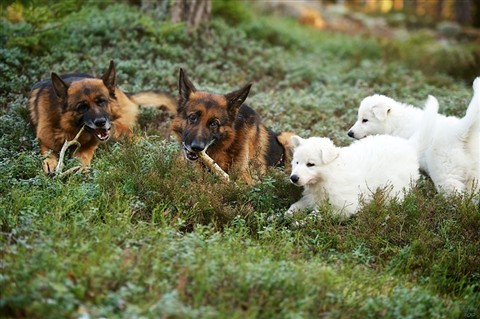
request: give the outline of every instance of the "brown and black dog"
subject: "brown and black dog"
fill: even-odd
[[[83,126],[85,128],[78,140],[81,145],[75,154],[83,165],[89,165],[95,151],[101,142],[105,142],[112,136],[116,138],[122,135],[130,135],[136,122],[139,111],[139,105],[153,106],[163,108],[175,114],[176,110],[176,100],[168,94],[151,91],[130,94],[122,92],[116,85],[116,70],[112,60],[108,69],[100,79],[86,74],[67,74],[59,76],[55,73],[51,73],[51,79],[40,81],[33,86],[29,96],[29,106],[30,116],[36,131],[36,135],[40,143],[41,153],[46,157],[43,163],[43,168],[46,173],[53,173],[58,161],[58,153],[66,140],[72,140]]]
[[[265,173],[267,166],[281,166],[289,162],[291,155],[290,138],[293,134],[288,132],[276,133],[264,126],[258,113],[244,103],[249,93],[252,84],[248,84],[239,90],[226,94],[213,94],[202,91],[198,91],[187,77],[183,69],[180,69],[179,82],[179,100],[177,108],[177,115],[172,122],[172,129],[182,146],[186,158],[191,161],[197,161],[199,152],[204,150],[225,172],[236,174],[248,183],[253,182],[251,168],[258,169],[260,173]]]

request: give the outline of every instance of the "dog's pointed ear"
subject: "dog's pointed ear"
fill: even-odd
[[[294,148],[296,148],[305,140],[299,136],[295,135],[291,137],[291,142]]]
[[[179,77],[179,94],[180,98],[184,101],[188,101],[191,93],[196,92],[196,89],[192,82],[190,81],[185,72],[183,68],[180,68]]]
[[[242,88],[238,90],[232,92],[225,95],[225,97],[227,101],[227,107],[228,111],[231,116],[236,116],[237,113],[241,105],[243,104],[247,97],[253,84],[249,83]]]
[[[115,96],[116,78],[116,73],[115,66],[113,60],[111,60],[110,63],[108,70],[103,74],[102,79],[102,80],[104,84],[108,89],[111,96],[113,97]]]
[[[389,113],[391,109],[389,106],[385,105],[376,105],[372,107],[372,111],[375,117],[380,120],[382,121],[386,119],[388,114]]]
[[[69,85],[64,81],[56,73],[52,72],[51,75],[51,80],[53,88],[58,98],[64,101],[66,101],[67,100],[68,92]]]
[[[332,145],[331,146],[323,147],[321,150],[321,157],[323,164],[329,164],[339,156],[339,151],[337,147],[332,143]]]

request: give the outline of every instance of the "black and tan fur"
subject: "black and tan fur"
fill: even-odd
[[[240,89],[227,94],[213,94],[202,91],[198,91],[187,77],[183,69],[180,69],[179,84],[179,100],[177,108],[177,115],[172,122],[172,130],[176,135],[183,148],[185,157],[193,162],[198,159],[197,153],[203,150],[227,173],[233,173],[240,177],[248,183],[252,182],[252,168],[257,169],[263,174],[268,166],[283,166],[291,157],[290,142],[291,132],[276,133],[264,126],[258,113],[244,103],[249,93],[252,84],[247,85]]]
[[[122,92],[116,85],[116,73],[113,61],[111,61],[108,69],[100,79],[86,74],[67,74],[59,76],[55,73],[51,73],[51,78],[37,83],[33,86],[29,96],[29,106],[30,116],[35,129],[36,135],[40,143],[41,152],[45,157],[43,168],[46,173],[52,173],[58,163],[58,153],[66,140],[72,140],[84,125],[85,131],[80,135],[79,140],[81,145],[75,154],[83,165],[89,165],[95,151],[101,142],[108,140],[112,136],[116,138],[123,135],[130,135],[137,120],[140,105],[152,106],[164,108],[175,114],[176,110],[176,100],[167,94],[152,91],[130,94]]]

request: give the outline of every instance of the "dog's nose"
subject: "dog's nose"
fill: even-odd
[[[199,152],[204,150],[205,148],[205,143],[200,141],[193,141],[190,146],[190,149],[195,152]]]
[[[349,137],[354,138],[354,132],[351,130],[349,130],[347,134]]]
[[[99,118],[94,121],[95,126],[99,127],[100,128],[104,128],[107,123],[107,119],[105,118]]]
[[[299,180],[300,179],[299,176],[295,175],[292,175],[291,174],[290,179],[292,183],[297,183]]]

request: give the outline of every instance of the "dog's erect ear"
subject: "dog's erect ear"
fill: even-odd
[[[323,164],[328,164],[330,163],[338,157],[339,153],[338,149],[334,145],[322,148],[321,152],[321,156]]]
[[[180,67],[179,78],[179,94],[181,99],[185,101],[188,101],[191,93],[196,92],[196,89],[192,82],[190,81],[182,67],[181,69]]]
[[[372,110],[376,118],[382,121],[386,119],[389,112],[390,112],[391,108],[386,105],[376,105],[372,107]]]
[[[296,148],[302,143],[304,139],[303,139],[299,136],[295,135],[291,137],[291,142],[294,148]]]
[[[235,116],[237,113],[241,105],[243,104],[247,97],[250,91],[252,84],[253,83],[249,83],[242,88],[233,92],[226,94],[225,97],[227,100],[227,107],[228,111],[231,116]]]
[[[111,96],[114,97],[115,95],[116,77],[116,73],[115,66],[113,60],[111,60],[110,63],[108,70],[103,74],[102,79],[102,80],[104,84],[108,89]]]
[[[51,80],[53,88],[58,98],[64,101],[68,100],[67,99],[68,93],[67,93],[69,85],[61,79],[56,73],[52,72],[51,75]]]

